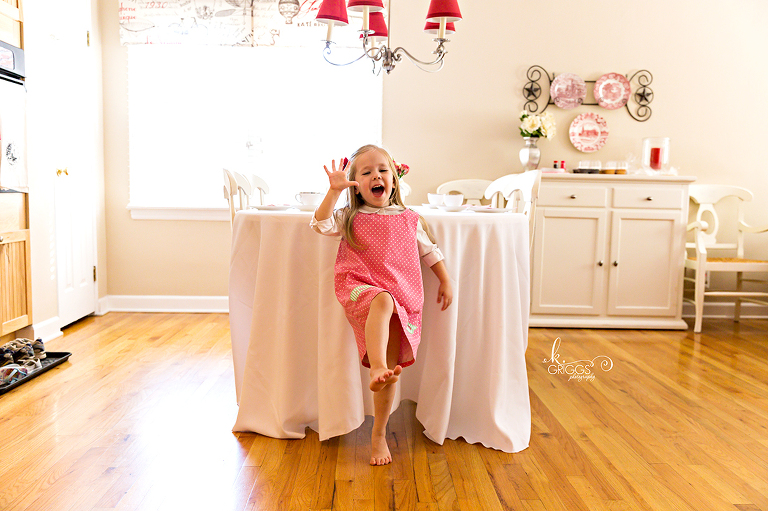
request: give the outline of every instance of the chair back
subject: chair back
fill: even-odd
[[[258,192],[260,206],[264,204],[265,196],[269,192],[269,188],[266,182],[261,178],[253,174],[248,174],[237,172],[233,172],[237,185],[240,198],[241,209],[246,208],[251,205],[251,198]]]
[[[518,213],[528,214],[529,222],[529,244],[532,251],[535,226],[535,212],[541,178],[541,170],[532,170],[521,173],[505,175],[492,182],[485,190],[484,195],[486,199],[497,200],[500,207],[505,205],[501,202],[506,202],[506,206]]]
[[[400,181],[399,179],[400,193],[401,197],[404,201],[406,197],[407,197],[411,195],[412,191],[411,187],[405,182],[401,179]]]
[[[223,169],[224,187],[224,195],[228,202],[230,215],[230,225],[232,228],[236,209],[235,202],[235,197],[238,193],[238,186],[234,174],[227,169]]]
[[[743,203],[753,200],[753,195],[749,190],[735,186],[711,184],[693,184],[689,186],[689,198],[699,206],[695,221],[706,223],[707,229],[701,231],[700,240],[705,247],[715,249],[731,249],[737,251],[737,257],[743,257],[743,232],[739,228],[736,238],[736,242],[719,242],[719,235],[721,231],[721,219],[714,205],[727,198],[735,198],[736,220],[739,226],[744,223],[743,212]],[[696,243],[687,243],[686,248],[694,248]]]
[[[437,187],[437,194],[448,194],[455,192],[464,195],[465,204],[480,205],[484,196],[484,192],[491,183],[489,180],[477,179],[463,179],[445,182]]]

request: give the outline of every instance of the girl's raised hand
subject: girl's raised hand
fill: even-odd
[[[338,171],[336,168],[335,160],[332,160],[332,171],[328,170],[327,166],[323,167],[329,179],[330,187],[333,190],[342,191],[351,186],[357,186],[360,184],[355,181],[349,181],[346,176],[345,168],[348,161],[345,157],[340,160],[340,165]]]

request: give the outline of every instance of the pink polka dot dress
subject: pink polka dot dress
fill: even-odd
[[[388,291],[394,300],[397,314],[402,330],[400,351],[397,363],[403,367],[414,363],[420,341],[423,301],[423,287],[419,253],[416,235],[420,216],[407,208],[403,213],[392,215],[368,214],[356,214],[353,220],[353,230],[358,244],[366,248],[354,249],[343,239],[340,244],[335,265],[335,292],[353,329],[361,362],[366,367],[370,367],[366,351],[365,336],[365,326],[371,302],[376,295]]]

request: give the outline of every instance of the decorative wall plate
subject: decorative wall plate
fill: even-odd
[[[570,126],[569,132],[569,136],[572,143],[579,151],[586,152],[593,152],[598,150],[604,146],[609,133],[606,121],[600,116],[594,113],[588,112],[577,116]]]
[[[550,94],[556,106],[565,109],[571,109],[580,106],[583,102],[586,96],[586,85],[583,79],[577,75],[570,73],[564,73],[557,76],[552,82],[550,89]]]
[[[607,73],[599,78],[595,84],[593,93],[598,105],[609,110],[614,110],[623,107],[627,102],[630,96],[631,88],[629,81],[623,75],[616,73]]]

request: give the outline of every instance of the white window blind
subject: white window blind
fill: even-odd
[[[326,63],[321,56],[321,45],[317,49],[208,46],[145,45],[128,47],[128,76],[130,208],[135,218],[165,218],[146,211],[225,209],[222,168],[252,172],[264,178],[270,186],[267,204],[294,203],[294,195],[301,191],[325,191],[328,185],[323,165],[350,153],[360,145],[381,142],[382,79],[373,75],[367,62],[339,68]],[[361,51],[334,49],[334,59],[351,61]]]

